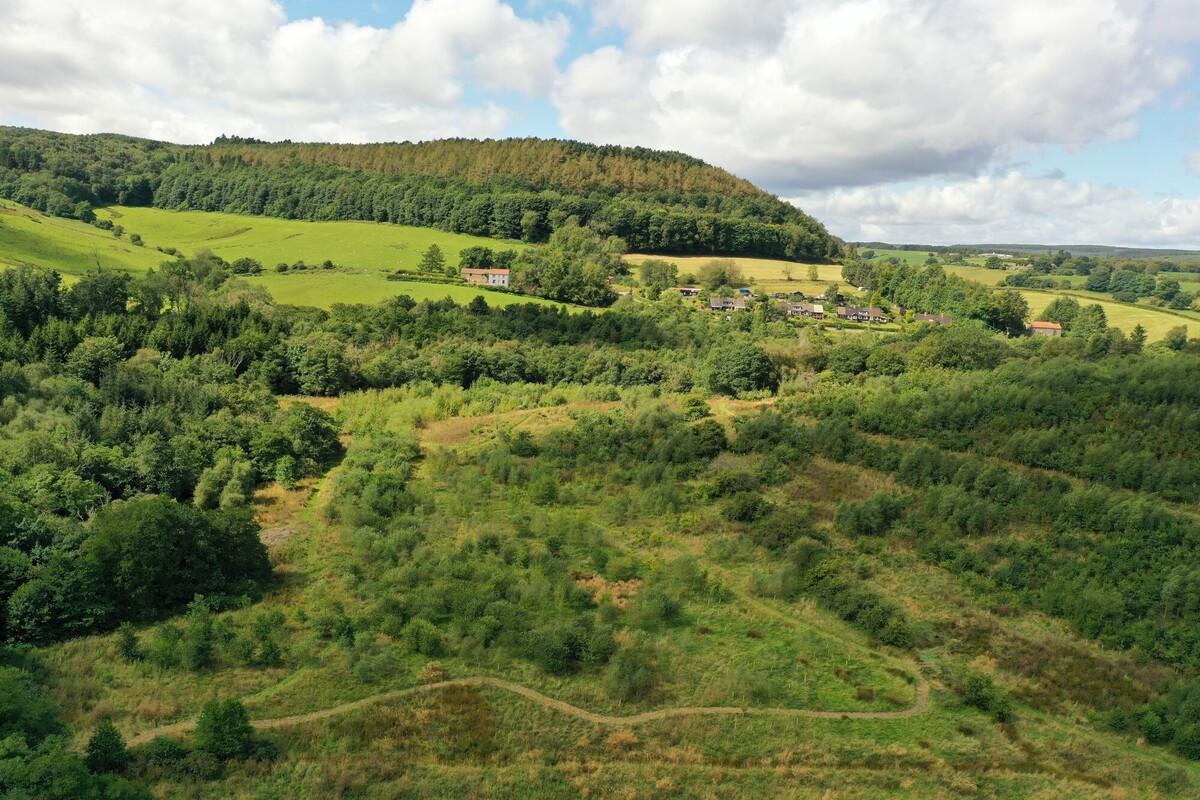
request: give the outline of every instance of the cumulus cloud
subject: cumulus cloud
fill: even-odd
[[[850,241],[916,242],[934,244],[1016,243],[1075,244],[1200,248],[1200,199],[1150,201],[1128,189],[1073,181],[1057,176],[1031,177],[1018,172],[989,176],[937,185],[900,188],[891,186],[846,188],[802,194],[792,201],[825,222],[832,232]]]
[[[280,4],[269,0],[115,0],[101,4],[72,0],[45,4],[36,0],[0,1],[0,108],[51,128],[75,132],[116,131],[189,142],[206,141],[221,133],[344,141],[413,139],[452,135],[495,135],[507,123],[507,112],[495,103],[469,99],[470,90],[544,94],[557,75],[556,60],[565,45],[570,25],[560,16],[541,21],[525,19],[500,0],[416,0],[404,19],[390,28],[328,23],[318,18],[289,22]]]
[[[781,192],[842,185],[861,185],[933,175],[969,175],[1024,148],[1123,139],[1137,133],[1136,114],[1190,73],[1182,46],[1200,36],[1193,9],[1180,0],[965,0],[948,4],[939,0],[771,0],[764,14],[740,14],[755,20],[740,24],[731,17],[736,4],[722,0],[653,3],[605,0],[603,14],[628,31],[629,46],[588,53],[572,62],[553,94],[565,130],[586,140],[665,147],[690,152]],[[683,34],[672,34],[670,19]]]
[[[782,20],[790,5],[790,0],[757,0],[749,12],[743,0],[656,0],[650,3],[643,0],[601,0],[595,7],[595,21],[601,25],[613,25],[630,32],[630,45],[636,48],[700,44],[707,45],[777,41],[783,30]]]

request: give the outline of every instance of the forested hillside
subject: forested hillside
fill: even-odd
[[[747,255],[798,260],[820,260],[838,256],[842,246],[816,221],[790,205],[725,172],[682,154],[531,139],[494,141],[454,140],[414,144],[346,145],[306,145],[223,138],[207,147],[186,147],[116,135],[76,136],[14,128],[0,128],[0,196],[52,214],[88,220],[95,204],[155,205],[162,208],[219,211],[312,220],[365,220],[431,227],[475,235],[542,243],[571,216],[603,236],[619,236],[631,250],[662,253]]]
[[[865,797],[903,773],[922,797],[955,797],[965,785],[992,785],[995,796],[1118,797],[1116,787],[1154,785],[1161,797],[1194,797],[1200,751],[1197,522],[1183,504],[1195,501],[1198,342],[1175,348],[1127,340],[1104,350],[1076,337],[1003,339],[979,323],[901,326],[891,335],[799,328],[775,302],[729,318],[692,311],[677,297],[642,303],[625,298],[604,314],[543,306],[394,300],[320,310],[275,305],[204,253],[141,276],[93,272],[66,289],[55,273],[27,266],[0,273],[0,661],[8,747],[0,756],[0,787],[27,797],[220,796],[231,780],[251,796],[461,796],[468,780],[500,795],[515,769],[538,763],[538,797],[560,797],[563,780],[606,795],[639,785],[683,786],[723,769],[729,797],[763,796],[761,781],[831,789],[853,780]]]

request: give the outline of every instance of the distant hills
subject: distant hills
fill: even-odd
[[[855,246],[861,249],[883,249],[925,252],[959,252],[963,251],[990,252],[1018,255],[1053,254],[1064,250],[1076,256],[1124,258],[1134,259],[1147,258],[1200,257],[1200,250],[1149,248],[1139,248],[1099,245],[1053,245],[1031,244],[959,244],[949,245],[895,244],[879,242],[854,242]]]
[[[96,204],[116,203],[184,210],[216,211],[309,220],[365,220],[432,227],[465,234],[540,243],[569,216],[625,240],[632,251],[683,255],[738,255],[806,261],[832,259],[841,254],[841,242],[809,215],[732,174],[680,153],[535,139],[478,140],[456,139],[428,142],[355,145],[276,143],[225,136],[206,146],[186,146],[119,135],[75,135],[0,126],[0,196],[54,215],[87,220]]]

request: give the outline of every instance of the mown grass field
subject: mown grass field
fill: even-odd
[[[133,246],[127,238],[117,239],[110,233],[81,222],[46,215],[5,200],[0,200],[0,267],[32,264],[58,270],[65,275],[79,275],[99,267],[139,273],[160,263],[166,257],[151,248]]]
[[[463,686],[421,691],[262,732],[281,749],[276,761],[232,766],[221,779],[165,780],[156,787],[160,797],[513,797],[749,797],[1070,798],[1184,797],[1200,782],[1200,766],[1095,727],[1080,713],[1046,714],[1035,699],[1059,690],[1057,676],[1027,681],[1004,672],[1010,692],[1034,698],[1036,707],[1022,705],[1017,725],[1000,725],[962,703],[933,677],[931,707],[904,718],[817,718],[755,714],[674,717],[627,726],[590,722],[500,688]],[[271,539],[279,587],[255,608],[220,614],[219,625],[238,627],[263,609],[279,609],[286,618],[285,664],[277,668],[233,667],[194,673],[116,659],[113,635],[82,639],[45,649],[48,685],[79,738],[106,717],[130,736],[192,717],[212,695],[242,697],[254,720],[304,714],[428,682],[431,668],[444,678],[490,674],[592,712],[621,714],[691,705],[891,712],[911,706],[920,670],[910,656],[881,647],[805,598],[792,603],[757,594],[754,585],[772,564],[706,508],[697,506],[669,515],[612,517],[626,487],[569,484],[557,510],[524,505],[520,518],[547,516],[566,526],[597,526],[628,555],[654,565],[690,552],[732,592],[726,600],[695,598],[687,603],[685,624],[657,632],[671,675],[666,689],[647,702],[618,703],[592,670],[552,677],[521,661],[493,656],[431,659],[407,652],[369,682],[351,667],[344,645],[316,637],[307,621],[337,606],[353,616],[370,611],[356,603],[355,533],[329,521],[323,512],[339,470],[288,493],[273,487],[259,495],[263,522],[285,530]],[[430,394],[394,389],[320,401],[357,437],[389,430],[417,435],[427,455],[412,483],[422,502],[436,506],[438,538],[471,539],[518,510],[515,496],[456,474],[503,438],[524,430],[538,438],[580,413],[649,402],[644,392],[626,392],[621,401],[589,399],[586,390],[539,387],[501,393],[443,387]],[[1040,615],[994,612],[972,601],[970,588],[901,547],[875,548],[841,538],[828,524],[838,501],[866,497],[891,485],[885,475],[813,458],[776,490],[779,499],[811,502],[822,529],[858,559],[859,569],[922,625],[955,633],[919,654],[925,663],[970,660],[974,668],[997,673],[995,654],[973,655],[976,646],[1034,645],[1100,664],[1111,658]],[[711,410],[723,424],[754,407],[753,402],[715,401]],[[737,457],[739,468],[754,470],[757,457]]]
[[[520,303],[535,303],[545,305],[562,305],[540,298],[485,290],[464,285],[427,283],[412,281],[387,281],[384,273],[371,271],[327,270],[308,270],[301,272],[275,273],[271,272],[245,278],[248,282],[265,287],[278,303],[313,306],[327,309],[336,304],[373,304],[389,297],[406,295],[416,300],[441,300],[447,297],[464,306],[477,296],[482,296],[491,307],[503,307]]]
[[[434,243],[441,248],[449,265],[457,265],[459,251],[467,247],[482,246],[498,249],[525,249],[525,244],[450,233],[434,229],[355,221],[313,222],[210,212],[179,212],[150,208],[114,207],[98,210],[98,217],[111,219],[131,233],[139,233],[148,246],[174,247],[190,255],[204,247],[230,261],[243,257],[257,258],[268,271],[281,262],[291,264],[300,259],[312,266],[330,260],[341,266],[384,273],[400,270],[415,270],[424,252]]]
[[[1108,325],[1120,329],[1128,335],[1139,323],[1145,328],[1149,341],[1161,340],[1172,327],[1187,326],[1193,334],[1200,331],[1200,316],[1192,312],[1180,312],[1172,313],[1146,306],[1120,303],[1102,299],[1107,296],[1092,293],[1021,289],[1020,293],[1025,297],[1029,305],[1031,318],[1036,318],[1057,297],[1065,295],[1075,297],[1083,305],[1097,303],[1104,309]]]
[[[175,248],[190,255],[205,247],[229,261],[242,257],[253,257],[264,263],[265,273],[245,279],[266,288],[278,303],[330,308],[333,304],[375,303],[404,293],[416,300],[439,300],[448,297],[463,305],[481,294],[491,306],[501,307],[524,302],[554,304],[541,299],[454,285],[386,281],[386,275],[397,270],[415,270],[423,253],[434,243],[442,249],[448,264],[457,264],[459,250],[473,246],[522,249],[526,244],[465,236],[430,229],[359,222],[316,223],[203,212],[175,212],[149,208],[108,207],[97,213],[126,228],[122,239],[86,223],[48,216],[7,201],[0,201],[0,266],[36,265],[60,271],[67,285],[96,268],[115,269],[140,274],[171,258],[154,248]],[[327,259],[339,265],[337,270],[273,271],[276,263],[319,265]],[[143,236],[143,247],[129,243],[133,232]]]
[[[830,282],[837,282],[841,290],[853,292],[856,288],[845,283],[841,276],[841,266],[837,264],[820,264],[814,265],[777,260],[738,257],[729,259],[737,263],[757,294],[764,293],[802,291],[808,296],[815,296],[824,293]],[[660,258],[678,266],[680,276],[696,275],[701,267],[714,258],[701,256],[684,257],[631,254],[625,258],[632,265],[636,278],[636,265],[648,259]],[[814,266],[818,270],[818,281],[808,280],[809,269]],[[786,270],[791,272],[791,281],[787,278]]]

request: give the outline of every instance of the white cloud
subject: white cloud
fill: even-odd
[[[601,0],[594,8],[596,23],[615,25],[629,32],[631,46],[638,48],[699,44],[703,45],[777,41],[783,30],[782,20],[791,0],[756,0],[749,11],[742,0],[623,0]]]
[[[34,119],[39,125],[74,132],[117,131],[189,142],[206,141],[223,132],[266,137],[344,141],[415,139],[454,135],[496,135],[507,122],[507,112],[496,105],[472,99],[470,89],[543,95],[557,75],[556,59],[564,47],[570,26],[562,16],[539,22],[521,18],[501,0],[417,0],[403,20],[390,28],[328,23],[318,18],[288,22],[280,4],[269,0],[115,0],[102,4],[71,0],[47,4],[36,0],[0,0],[0,119]]]
[[[565,130],[586,140],[664,147],[693,153],[779,191],[884,182],[938,174],[967,175],[1025,148],[1121,139],[1137,133],[1136,114],[1180,82],[1191,69],[1179,45],[1199,35],[1190,4],[1173,0],[960,0],[814,0],[774,3],[747,28],[728,21],[732,3],[716,0],[699,3],[636,3],[632,0],[606,0],[606,15],[629,30],[630,47],[603,49],[574,60],[553,94]],[[686,42],[670,34],[671,17],[690,38]]]
[[[792,201],[825,222],[831,232],[848,240],[940,244],[1007,243],[1075,244],[1100,244],[1200,249],[1200,199],[1151,201],[1130,190],[1067,180],[1061,177],[1030,177],[1016,171],[1005,175],[907,188],[884,186],[849,188],[803,194]]]
[[[1185,155],[1185,165],[1190,172],[1195,176],[1200,177],[1200,152],[1190,152]]]

